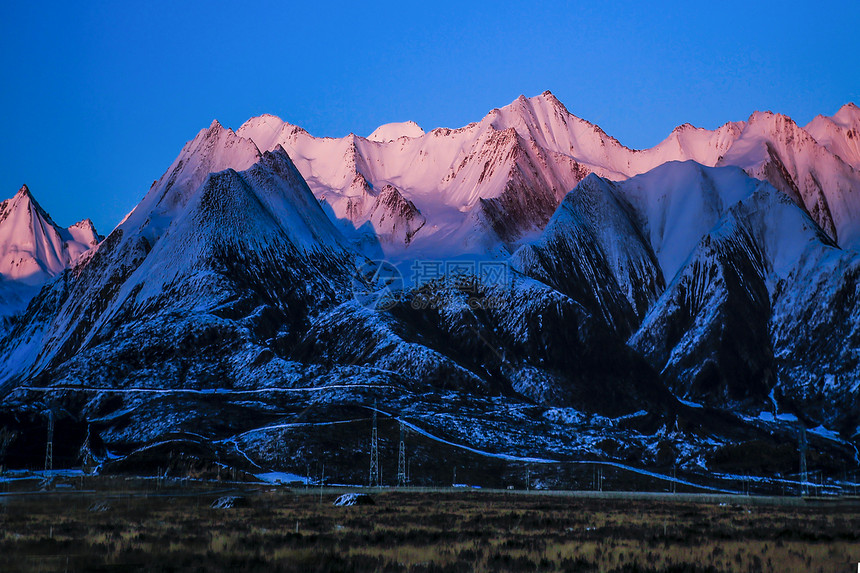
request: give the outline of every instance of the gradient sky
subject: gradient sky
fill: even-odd
[[[645,2],[478,2],[254,2],[245,6],[212,0],[205,2],[126,2],[48,3],[5,2],[0,15],[0,114],[4,134],[0,141],[0,198],[10,197],[25,182],[61,226],[90,216],[103,234],[109,232],[167,168],[185,143],[215,118],[235,129],[248,118],[268,111],[317,135],[369,134],[378,124],[413,119],[425,129],[462,126],[517,98],[551,90],[575,114],[596,123],[629,147],[651,147],[682,122],[711,128],[765,109],[785,113],[803,125],[819,113],[831,115],[848,100],[860,103],[860,2],[727,2],[660,4]]]

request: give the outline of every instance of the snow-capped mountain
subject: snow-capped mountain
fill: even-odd
[[[650,170],[666,162],[692,160],[707,166],[737,166],[788,194],[843,246],[860,246],[860,177],[849,151],[856,146],[856,107],[847,105],[832,118],[817,117],[810,125],[822,142],[783,115],[756,112],[745,122],[728,123],[713,131],[681,125],[656,147],[640,151],[627,148],[594,125],[571,114],[549,91],[532,98],[521,97],[501,109],[494,109],[479,122],[457,129],[438,128],[426,133],[412,122],[383,125],[366,139],[352,134],[342,138],[319,138],[270,114],[249,119],[235,133],[215,122],[190,142],[165,177],[189,177],[190,187],[208,172],[228,167],[243,171],[264,152],[282,145],[338,227],[358,244],[378,241],[388,259],[471,253],[498,256],[512,252],[524,241],[543,229],[562,197],[590,172],[618,181]]]
[[[0,385],[27,378],[76,379],[73,373],[83,366],[88,381],[103,380],[116,385],[118,372],[126,372],[122,379],[147,379],[160,369],[193,368],[186,362],[206,361],[204,369],[225,367],[219,360],[237,360],[236,368],[256,357],[254,341],[263,336],[271,345],[275,339],[296,337],[309,316],[337,298],[354,267],[345,240],[326,217],[287,155],[279,149],[261,154],[259,160],[243,172],[227,169],[200,177],[199,163],[178,160],[131,214],[104,241],[84,265],[43,289],[7,338],[3,352],[9,359],[0,369]],[[148,358],[135,358],[131,367],[127,353],[144,353]],[[197,143],[208,146],[213,142],[202,138]],[[199,345],[207,351],[192,352]]]
[[[13,197],[0,203],[0,326],[0,332],[4,329],[8,318],[24,310],[31,299],[45,283],[66,269],[74,265],[79,258],[96,246],[101,239],[91,221],[86,219],[66,228],[59,227],[38,203],[25,184]]]
[[[806,130],[778,114],[760,113],[712,131],[682,126],[652,150],[632,151],[588,122],[574,116],[549,92],[492,111],[480,121],[459,129],[423,130],[411,123],[384,125],[369,137],[318,138],[273,116],[254,117],[234,132],[216,122],[198,133],[136,207],[98,247],[51,270],[52,277],[0,338],[0,421],[31,429],[41,424],[40,410],[59,407],[70,429],[65,447],[74,453],[89,426],[105,468],[160,468],[164,456],[254,469],[301,470],[302,461],[334,443],[346,479],[357,479],[356,460],[363,455],[355,427],[365,422],[370,403],[422,436],[427,473],[439,472],[433,456],[474,455],[512,464],[596,461],[634,472],[676,466],[700,476],[743,468],[763,450],[770,473],[795,471],[796,454],[783,446],[795,436],[795,419],[809,428],[820,468],[855,459],[858,422],[860,255],[850,248],[858,241],[858,177],[850,155],[857,109],[848,105],[832,118],[816,118]],[[367,308],[352,290],[367,287],[363,252],[381,252],[395,260],[452,259],[496,264],[496,279],[468,272],[411,285],[384,308]],[[87,225],[56,232],[86,244]],[[16,223],[16,229],[53,229],[46,214],[41,224]]]
[[[807,127],[816,133],[809,134],[784,115],[754,112],[746,122],[728,123],[713,131],[681,125],[656,147],[640,151],[627,148],[594,125],[571,114],[550,92],[531,98],[521,97],[507,106],[493,110],[479,122],[457,129],[435,129],[424,135],[420,128],[398,124],[383,125],[373,137],[315,138],[302,129],[269,115],[253,118],[241,126],[236,134],[253,140],[261,150],[282,145],[293,158],[317,197],[330,204],[334,216],[360,227],[369,221],[378,190],[392,185],[428,222],[407,240],[393,240],[384,225],[372,224],[378,235],[383,236],[386,255],[399,257],[407,243],[415,256],[417,251],[442,249],[452,253],[510,250],[533,231],[541,229],[562,197],[590,172],[618,181],[642,173],[669,161],[694,160],[706,166],[739,166],[752,176],[767,180],[801,204],[826,231],[843,246],[860,246],[860,173],[856,172],[857,108],[849,103],[832,118],[819,117]]]
[[[99,243],[100,239],[91,221],[86,219],[68,228],[60,228],[37,202],[25,184],[13,197],[0,203],[0,280],[18,282],[31,285],[41,284],[71,266],[78,257]]]
[[[777,383],[779,369],[773,358],[773,334],[769,329],[772,303],[777,301],[777,291],[808,251],[834,248],[833,243],[810,218],[787,197],[768,184],[746,177],[740,170],[728,168],[708,169],[693,163],[668,164],[620,184],[635,205],[648,198],[643,235],[651,238],[669,285],[649,311],[630,344],[651,361],[674,391],[684,398],[704,402],[725,404],[755,396],[761,401]],[[654,229],[682,229],[683,236],[661,237]],[[667,221],[667,213],[678,219]],[[689,221],[700,223],[697,230]]]
[[[851,338],[856,336],[857,320],[843,300],[859,287],[850,270],[860,258],[855,251],[841,251],[800,206],[769,184],[753,179],[737,168],[711,168],[689,161],[667,163],[644,174],[616,183],[591,174],[567,196],[539,239],[521,247],[510,259],[514,268],[559,290],[589,309],[651,363],[671,390],[683,399],[718,405],[745,403],[760,409],[771,392],[789,380],[792,387],[813,387],[821,377],[814,370],[824,367],[848,380],[860,379],[853,357],[856,345],[836,346],[836,332]],[[795,359],[798,344],[809,344],[816,349],[815,367],[805,367]],[[841,410],[839,415],[807,412],[817,420],[855,419],[860,412],[855,408]],[[813,328],[803,337],[786,337],[785,331]],[[814,296],[797,296],[797,292],[815,290]]]

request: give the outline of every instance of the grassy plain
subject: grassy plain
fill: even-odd
[[[589,496],[465,491],[386,491],[374,493],[375,506],[333,507],[338,492],[223,484],[128,482],[87,482],[35,494],[37,483],[14,484],[0,499],[0,571],[256,571],[317,572],[617,571],[621,572],[744,571],[856,571],[860,553],[860,504],[855,500],[763,500],[759,498],[693,500],[690,496]],[[212,501],[234,495],[232,509],[213,509]]]

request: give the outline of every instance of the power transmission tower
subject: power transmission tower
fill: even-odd
[[[52,471],[53,465],[53,445],[54,423],[53,414],[49,409],[48,414],[48,429],[45,462],[45,472]]]
[[[399,442],[398,465],[397,483],[398,487],[404,487],[407,485],[406,462],[406,457],[404,435],[404,427],[402,422],[400,422],[400,438]]]
[[[807,456],[807,440],[805,427],[801,423],[799,426],[799,444],[800,466],[801,490],[801,495],[808,495]]]
[[[378,487],[380,483],[379,459],[378,454],[378,436],[377,417],[376,402],[374,402],[374,408],[372,418],[371,454],[369,484],[372,487]]]
[[[6,460],[5,458],[8,447],[14,440],[16,436],[16,432],[10,431],[5,427],[0,430],[0,475],[4,474]]]
[[[82,469],[85,474],[89,475],[93,471],[94,465],[94,460],[91,448],[90,440],[91,428],[88,424],[87,432],[84,444],[82,447]]]

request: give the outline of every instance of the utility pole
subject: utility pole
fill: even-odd
[[[375,400],[372,418],[371,453],[369,481],[370,487],[380,487],[380,477],[378,450],[378,438],[377,415],[376,402]]]
[[[397,483],[398,487],[405,487],[407,484],[406,461],[404,434],[404,426],[402,422],[399,423],[400,434],[398,458],[398,466]]]
[[[53,467],[53,442],[54,424],[53,413],[49,409],[48,414],[48,429],[45,460],[45,466],[44,468],[46,472],[52,471]]]
[[[0,475],[4,474],[6,460],[5,458],[8,447],[14,440],[16,436],[15,432],[11,431],[5,427],[0,430]]]

